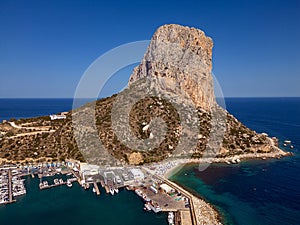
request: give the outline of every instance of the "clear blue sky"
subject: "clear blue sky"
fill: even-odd
[[[300,96],[300,1],[295,0],[251,1],[215,1],[211,0],[203,1],[164,1],[105,1],[38,1],[26,1],[0,0],[0,98],[15,97],[72,97],[78,82],[83,73],[92,62],[103,53],[121,44],[134,41],[150,39],[157,26],[168,23],[177,23],[202,29],[214,40],[213,61],[213,71],[219,81],[225,96],[247,97],[258,96]],[[122,77],[124,84],[129,78],[128,70]],[[109,84],[110,91],[114,91],[114,87]]]

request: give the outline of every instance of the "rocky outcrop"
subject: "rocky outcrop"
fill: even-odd
[[[204,32],[198,29],[172,24],[159,27],[155,33],[140,65],[135,68],[130,78],[130,84],[142,78],[150,78],[161,90],[178,94],[183,92],[192,100],[196,107],[200,107],[208,111],[215,104],[215,100],[213,87],[212,68],[212,51],[213,43],[212,39],[206,36]]]

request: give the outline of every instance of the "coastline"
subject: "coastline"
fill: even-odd
[[[152,168],[156,166],[156,168],[152,172],[156,175],[160,177],[174,186],[183,191],[188,195],[193,202],[193,210],[195,213],[197,220],[197,224],[223,224],[223,219],[219,211],[215,207],[202,198],[201,194],[195,193],[170,180],[170,178],[183,168],[186,164],[201,164],[208,167],[212,163],[218,163],[237,164],[241,161],[259,159],[264,160],[274,158],[280,159],[281,157],[292,156],[294,153],[284,151],[279,148],[272,143],[271,145],[275,151],[267,153],[249,153],[240,155],[236,155],[231,157],[219,158],[213,158],[191,159],[177,159],[169,160],[159,165],[148,166]]]

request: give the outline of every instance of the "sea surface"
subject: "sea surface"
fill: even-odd
[[[243,162],[238,165],[214,164],[201,173],[196,165],[187,165],[180,171],[171,177],[172,180],[185,187],[196,194],[200,195],[218,209],[222,216],[224,224],[259,225],[300,225],[300,156],[299,152],[300,146],[300,98],[231,98],[226,100],[227,110],[247,126],[259,132],[265,132],[272,136],[276,136],[279,138],[281,147],[284,148],[283,143],[284,140],[291,140],[295,148],[292,151],[289,147],[285,147],[286,150],[291,151],[296,155],[292,157],[288,157],[278,160],[254,160]]]
[[[277,225],[295,225],[300,224],[300,156],[299,152],[300,146],[300,98],[230,98],[225,100],[228,111],[249,127],[259,132],[266,132],[271,136],[277,136],[283,149],[283,140],[291,140],[295,148],[291,150],[295,156],[277,160],[254,160],[243,162],[237,165],[214,164],[204,171],[199,173],[196,165],[187,165],[178,173],[170,178],[208,201],[219,211],[225,224],[258,225],[268,224]],[[101,196],[96,196],[90,191],[85,191],[76,184],[70,189],[64,186],[42,191],[38,189],[38,179],[26,178],[27,195],[18,198],[16,203],[5,206],[0,206],[0,224],[7,225],[29,224],[33,225],[48,224],[78,224],[128,225],[150,225],[167,224],[166,214],[157,215],[143,211],[143,203],[134,193],[123,190],[116,196],[105,195],[101,188]],[[22,118],[46,115],[58,112],[67,111],[72,108],[72,99],[0,99],[0,120],[14,118]]]

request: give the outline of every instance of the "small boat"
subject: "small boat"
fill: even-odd
[[[289,140],[285,140],[284,143],[287,144],[291,144],[291,141]]]
[[[96,189],[94,188],[91,190],[95,193],[96,193]]]
[[[151,201],[150,197],[149,199],[145,194],[142,196],[144,201],[147,202]]]
[[[293,149],[295,147],[292,145],[291,144],[290,149]]]
[[[71,188],[72,186],[72,185],[71,181],[67,180],[67,187]]]
[[[114,196],[114,189],[113,188],[109,188],[111,189],[109,190],[112,196],[113,194]]]
[[[288,145],[285,143],[282,145],[285,147]]]
[[[138,196],[142,197],[143,193],[138,189],[136,189],[135,192]]]
[[[148,202],[149,203],[145,203],[144,206],[145,206],[144,209],[146,211],[151,211],[150,203]]]
[[[118,195],[119,191],[116,187],[114,190]]]

